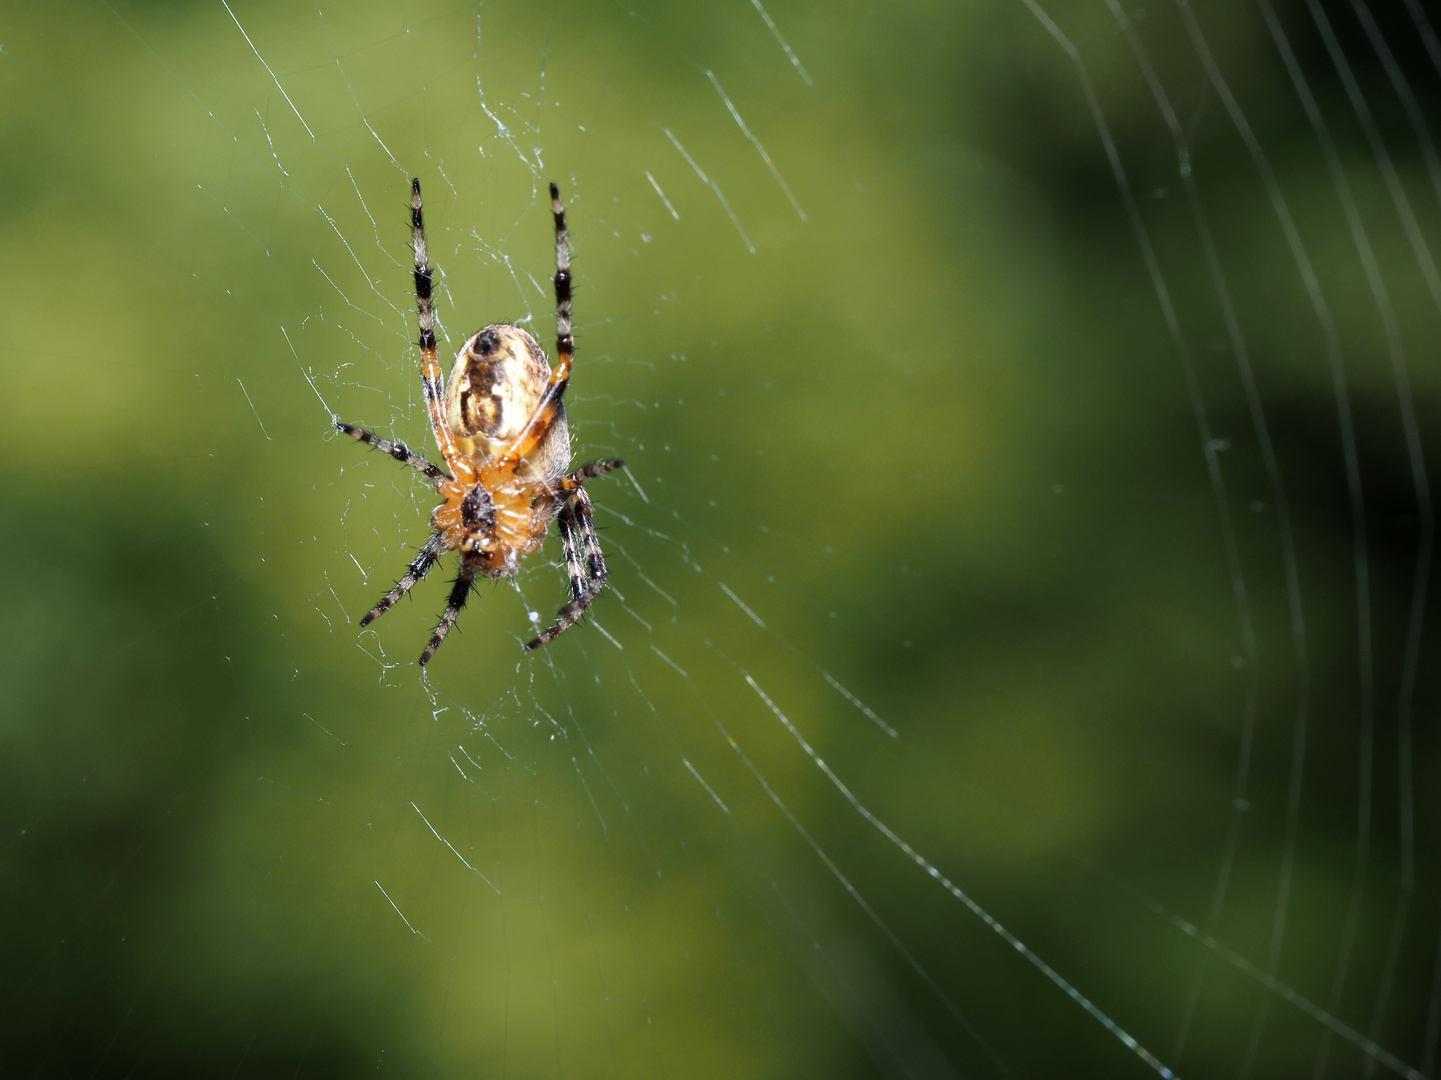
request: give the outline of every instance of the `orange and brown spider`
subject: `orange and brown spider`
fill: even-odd
[[[534,650],[576,623],[606,582],[606,569],[583,482],[622,466],[620,460],[594,461],[568,473],[570,446],[563,400],[573,361],[569,253],[563,206],[556,184],[550,185],[556,244],[557,364],[552,371],[540,346],[527,332],[513,325],[490,325],[468,339],[457,355],[447,386],[443,388],[436,354],[431,275],[424,233],[419,179],[412,180],[412,226],[423,390],[432,431],[447,469],[436,466],[407,447],[336,419],[335,427],[425,474],[443,500],[431,515],[432,533],[395,587],[359,621],[362,628],[389,609],[448,551],[460,551],[460,568],[443,615],[418,663],[425,665],[443,641],[465,601],[477,574],[497,578],[515,575],[521,557],[539,551],[551,520],[558,524],[573,598],[561,608],[556,622],[524,647]]]

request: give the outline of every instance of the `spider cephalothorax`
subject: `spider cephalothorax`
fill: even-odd
[[[539,550],[552,519],[558,523],[572,594],[555,623],[525,646],[533,649],[549,641],[578,620],[606,582],[606,568],[593,524],[591,503],[582,486],[585,481],[621,466],[621,461],[597,461],[569,473],[570,447],[563,401],[573,359],[570,313],[571,287],[564,210],[555,184],[550,186],[556,240],[557,364],[552,371],[539,344],[526,331],[511,325],[490,325],[467,340],[457,355],[447,386],[442,389],[436,355],[430,269],[425,245],[419,180],[412,181],[412,218],[422,383],[432,430],[448,471],[411,452],[406,446],[337,420],[336,427],[425,474],[443,500],[431,514],[432,533],[395,587],[359,621],[362,627],[392,607],[446,551],[459,551],[461,563],[446,609],[419,662],[425,665],[445,637],[477,576],[504,577],[517,573],[520,558]]]

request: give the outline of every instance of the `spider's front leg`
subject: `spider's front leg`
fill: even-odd
[[[624,468],[624,463],[620,458],[590,462],[573,471],[562,479],[559,484],[560,490],[569,491],[579,489],[584,482],[614,470]]]
[[[447,480],[451,478],[449,473],[412,451],[402,442],[388,440],[357,426],[346,423],[337,419],[332,421],[336,429],[390,456],[399,462],[415,469],[432,481]]]

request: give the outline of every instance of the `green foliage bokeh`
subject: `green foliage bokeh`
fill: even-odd
[[[1410,730],[1399,719],[1423,522],[1392,356],[1405,355],[1421,450],[1437,461],[1437,318],[1363,128],[1338,120],[1335,136],[1397,318],[1389,340],[1324,161],[1257,8],[1235,3],[1202,13],[1212,51],[1256,128],[1332,309],[1365,477],[1375,692],[1368,704],[1357,650],[1356,539],[1326,344],[1264,180],[1209,85],[1176,7],[1128,15],[1184,116],[1209,239],[1203,244],[1156,98],[1105,3],[1042,5],[1083,60],[1079,69],[1025,3],[782,5],[765,8],[794,50],[793,64],[755,6],[368,3],[321,11],[280,4],[52,4],[6,13],[0,39],[0,519],[8,577],[0,610],[1,1070],[5,1075],[355,1075],[536,1076],[1147,1075],[1149,1068],[871,825],[863,804],[1153,1052],[1185,1074],[1307,1074],[1329,1030],[1335,1067],[1356,1068],[1362,1052],[1178,926],[1188,920],[1360,1031],[1387,990],[1378,1043],[1421,1060],[1437,921],[1434,628],[1421,637]],[[413,663],[443,602],[438,579],[363,633],[354,626],[422,539],[431,496],[412,476],[330,432],[330,413],[429,448],[415,367],[405,204],[408,175],[422,177],[446,345],[488,322],[521,321],[549,339],[551,251],[543,181],[567,192],[575,254],[578,361],[568,402],[579,456],[623,455],[632,472],[593,485],[614,582],[594,620],[533,657],[517,646],[563,593],[553,545],[510,587],[483,588],[423,679]],[[1365,708],[1374,722],[1374,836],[1346,992],[1327,1002],[1356,868],[1357,732]],[[1439,235],[1421,148],[1402,142],[1403,110],[1377,108],[1425,238]],[[1345,115],[1342,90],[1300,5],[1280,10],[1327,115]],[[1251,397],[1212,270],[1226,283],[1257,386]],[[1086,94],[1092,91],[1128,180],[1118,185]],[[1275,914],[1281,876],[1292,890],[1279,960]],[[1305,779],[1295,777],[1298,708],[1309,726]],[[1403,790],[1414,790],[1412,838],[1397,831]]]

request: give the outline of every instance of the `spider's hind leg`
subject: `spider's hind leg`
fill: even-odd
[[[471,590],[475,571],[469,560],[462,558],[460,569],[452,589],[447,606],[430,640],[419,659],[419,665],[424,666],[439,647],[453,625]]]
[[[406,573],[388,593],[360,620],[359,625],[362,628],[387,611],[425,575],[444,550],[443,538],[437,533],[431,536],[421,548],[410,564]]]
[[[573,600],[581,599],[587,586],[588,576],[583,554],[583,542],[571,503],[567,501],[561,508],[557,515],[557,522],[561,536],[563,553]]]
[[[587,493],[582,489],[578,489],[575,494],[575,514],[581,539],[583,543],[587,567],[593,590],[597,591],[604,585],[607,578],[607,570],[593,519],[593,507]]]
[[[562,518],[562,535],[574,598],[559,610],[557,622],[525,645],[525,649],[534,650],[548,643],[579,620],[607,582],[607,571],[593,521],[592,505],[583,488],[576,488],[573,511],[569,505],[561,512],[574,518],[569,530]],[[580,580],[579,565],[582,555],[584,559],[585,582],[583,588],[578,588]]]

